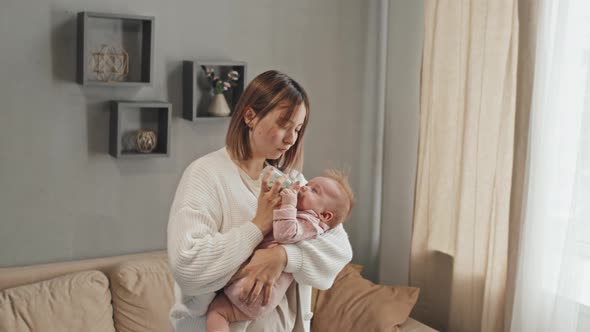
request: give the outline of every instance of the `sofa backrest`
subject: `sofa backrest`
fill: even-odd
[[[162,250],[136,254],[115,256],[100,258],[72,261],[51,263],[17,267],[0,268],[0,290],[45,280],[75,272],[90,270],[98,270],[103,272],[108,275],[110,271],[120,263],[139,259],[159,257],[165,259],[167,255],[165,251]]]
[[[119,331],[124,332],[147,331],[171,331],[168,314],[173,301],[173,279],[169,270],[165,251],[112,257],[97,259],[22,267],[0,269],[0,331]]]
[[[102,272],[95,270],[78,272],[39,282],[7,289],[0,291],[0,331],[12,331],[27,332],[40,331],[57,332],[65,331],[114,332],[113,313],[108,279]]]
[[[109,273],[111,288],[115,328],[119,332],[131,332],[142,331],[165,332],[172,331],[169,319],[169,312],[174,300],[173,289],[173,277],[169,270],[167,261],[165,257],[150,257],[122,262]]]

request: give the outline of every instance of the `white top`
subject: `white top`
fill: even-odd
[[[205,331],[205,313],[217,290],[222,288],[263,239],[262,233],[251,221],[255,215],[258,197],[243,183],[238,166],[232,161],[225,147],[193,161],[184,172],[177,189],[170,213],[168,227],[168,253],[170,265],[175,281],[175,304],[171,311],[171,321],[177,332]],[[284,246],[288,259],[285,271],[293,274],[299,294],[299,306],[294,331],[310,331],[311,309],[311,287],[326,289],[331,286],[337,274],[352,257],[352,250],[345,229],[339,225],[318,238]]]

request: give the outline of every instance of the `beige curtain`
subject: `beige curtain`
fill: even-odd
[[[421,288],[421,297],[412,315],[443,332],[503,331],[507,281],[510,207],[515,133],[517,64],[519,28],[518,23],[518,0],[426,0],[425,17],[425,33],[421,91],[420,135],[410,279],[412,284]]]

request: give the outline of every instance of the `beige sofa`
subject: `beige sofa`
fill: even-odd
[[[0,331],[12,332],[41,331],[98,331],[102,332],[111,331],[129,332],[134,331],[171,331],[168,319],[168,311],[173,301],[173,280],[168,268],[165,251],[159,251],[133,255],[117,256],[97,259],[9,268],[0,268]],[[406,332],[430,332],[434,330],[410,318],[402,325],[400,330]]]

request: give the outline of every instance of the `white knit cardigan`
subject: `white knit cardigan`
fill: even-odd
[[[169,216],[168,229],[168,253],[170,265],[175,281],[175,304],[171,311],[171,321],[177,332],[205,331],[205,312],[217,289],[222,289],[242,263],[250,256],[263,237],[259,229],[252,223],[257,207],[257,199],[242,181],[238,166],[232,161],[225,147],[193,161],[185,171],[178,186]],[[283,245],[289,258],[285,271],[292,273],[298,286],[299,298],[299,309],[294,331],[310,332],[311,308],[311,288],[326,289],[331,286],[337,274],[352,257],[352,250],[345,229],[340,225],[315,239],[303,241],[292,245]]]

